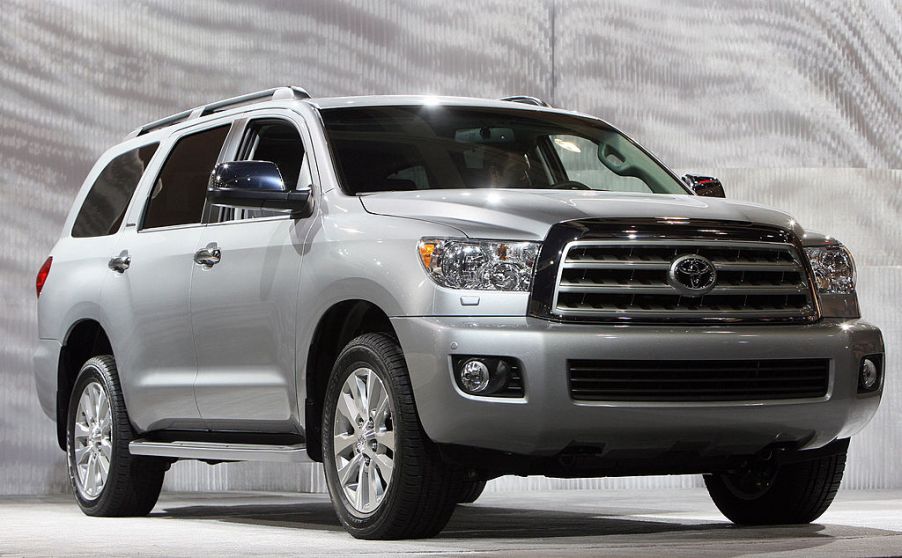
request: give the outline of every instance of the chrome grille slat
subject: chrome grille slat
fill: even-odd
[[[670,261],[656,261],[652,262],[638,261],[590,261],[568,260],[562,265],[566,269],[574,269],[578,268],[595,269],[618,269],[626,267],[631,268],[664,269],[669,269]]]
[[[627,292],[633,294],[647,294],[674,293],[673,289],[667,285],[643,285],[619,284],[604,285],[594,284],[560,283],[559,292],[583,293],[602,292]],[[756,285],[740,286],[719,286],[714,288],[708,296],[722,294],[805,294],[807,287],[801,284],[797,285],[765,286]]]
[[[615,269],[630,268],[653,269],[669,269],[671,260],[642,261],[632,260],[574,260],[568,259],[563,263],[563,268],[568,269]],[[771,271],[800,272],[804,269],[797,263],[748,262],[713,262],[718,271]]]
[[[714,262],[715,266],[718,271],[766,271],[801,272],[805,270],[797,263],[787,263],[783,264],[773,263],[759,263],[755,262],[743,263],[732,263]]]
[[[561,317],[588,317],[649,320],[700,319],[763,320],[811,319],[816,313],[805,267],[795,246],[785,242],[734,241],[727,239],[643,239],[639,240],[619,239],[615,240],[577,240],[565,245],[553,294],[552,313]],[[717,270],[718,280],[713,289],[699,297],[683,296],[667,282],[667,274],[674,259],[687,254],[696,254],[707,258]]]

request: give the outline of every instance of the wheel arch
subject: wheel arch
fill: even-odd
[[[305,430],[308,455],[315,461],[322,462],[321,431],[322,411],[326,387],[334,364],[339,354],[349,341],[364,333],[385,333],[397,337],[387,313],[379,305],[363,299],[348,299],[333,304],[320,316],[310,342],[307,353],[304,380],[306,389],[305,410]]]
[[[81,367],[90,357],[106,354],[114,355],[110,340],[104,328],[96,319],[82,319],[72,324],[63,340],[60,352],[57,377],[56,412],[57,440],[61,449],[66,450],[66,425],[70,395]]]

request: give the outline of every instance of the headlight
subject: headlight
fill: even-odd
[[[806,247],[805,251],[812,268],[816,285],[819,293],[824,294],[855,294],[856,275],[854,261],[850,252],[842,244],[837,244],[815,247]]]
[[[837,242],[818,246],[806,247],[805,252],[813,271],[820,307],[821,316],[827,318],[860,318],[860,313],[856,291],[856,275],[854,261],[850,252],[841,244]]]
[[[516,242],[457,239],[422,239],[418,246],[420,259],[432,279],[441,286],[457,289],[518,291],[529,291],[541,244],[533,242]]]

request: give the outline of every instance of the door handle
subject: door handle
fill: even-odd
[[[203,248],[194,253],[194,259],[195,263],[209,268],[221,261],[221,250],[217,248]]]
[[[111,258],[108,263],[108,267],[112,270],[121,274],[125,272],[129,268],[131,260],[130,256],[125,252],[123,252],[118,256]]]

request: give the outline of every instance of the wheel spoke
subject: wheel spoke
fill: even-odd
[[[98,411],[99,423],[102,428],[107,428],[111,422],[111,410],[108,399],[102,390],[99,395]]]
[[[109,470],[110,463],[106,456],[102,454],[98,454],[95,459],[98,466],[98,470],[100,474],[101,485],[105,484],[105,479],[108,474]]]
[[[381,488],[381,483],[378,478],[375,465],[372,461],[367,468],[367,483],[368,487],[367,496],[367,503],[371,505],[376,503],[378,500],[378,492]]]
[[[341,393],[339,399],[337,407],[341,415],[345,417],[350,423],[356,433],[357,427],[357,418],[359,417],[359,413],[351,395],[345,393]]]
[[[86,438],[90,435],[90,430],[86,424],[76,421],[74,424],[73,438],[77,440]]]
[[[365,408],[368,419],[370,417],[378,398],[380,394],[380,390],[381,382],[375,373],[370,370],[367,374],[367,395]]]
[[[381,475],[387,486],[391,479],[393,468],[393,460],[384,454],[377,454],[374,459],[374,462],[378,468]]]
[[[91,496],[95,495],[96,485],[96,455],[91,452],[87,466],[87,480],[85,488],[86,492]]]
[[[367,418],[367,404],[366,399],[367,379],[362,379],[358,376],[355,375],[355,381],[356,395],[354,399],[359,416],[366,420]],[[368,377],[371,373],[367,370],[366,374]]]
[[[100,395],[102,392],[102,390],[98,384],[93,383],[88,386],[87,391],[89,395],[89,399],[92,406],[92,411],[95,418],[99,420],[100,416],[99,410],[100,404]]]
[[[103,408],[105,404],[105,395],[102,389],[98,386],[96,386],[93,391],[92,401],[95,407],[95,416],[98,422],[102,419],[104,415]]]
[[[77,467],[78,478],[83,488],[87,486],[88,470],[88,464],[87,462]]]
[[[355,444],[357,440],[356,436],[350,434],[342,433],[334,436],[333,449],[335,455],[337,456],[344,453],[347,449]]]
[[[378,402],[374,406],[374,426],[377,430],[385,426],[386,420],[388,413],[389,400],[387,392],[383,389],[380,393]]]
[[[381,431],[374,434],[378,443],[383,446],[387,448],[393,452],[395,451],[395,439],[393,431]]]
[[[338,470],[339,482],[342,486],[347,486],[353,474],[362,463],[362,455],[357,455],[351,460]]]
[[[358,470],[358,474],[356,496],[356,504],[359,509],[364,509],[363,496],[365,489],[364,487],[367,477],[364,464],[361,458],[361,463]]]
[[[87,423],[91,422],[95,419],[96,415],[94,415],[94,408],[90,399],[89,390],[86,389],[83,393],[80,399],[79,405],[79,409],[85,417]]]
[[[91,452],[91,446],[85,446],[83,447],[75,448],[74,453],[75,461],[76,465],[81,465],[84,460],[86,456],[90,456]]]
[[[101,452],[108,462],[111,461],[112,451],[112,447],[110,441],[105,439],[101,441],[100,448]]]

